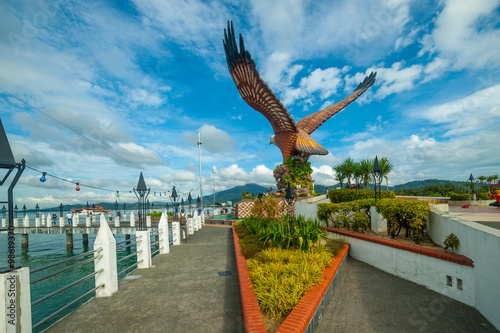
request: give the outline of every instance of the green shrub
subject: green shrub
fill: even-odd
[[[241,251],[243,255],[246,259],[250,259],[254,257],[264,249],[265,249],[265,244],[261,241],[259,236],[257,235],[246,235],[246,237],[242,238],[240,238],[239,242]]]
[[[363,213],[358,211],[354,213],[352,227],[353,231],[358,231],[359,228],[361,228],[361,232],[364,232],[369,225],[368,219],[366,214]]]
[[[334,190],[330,190],[328,194],[329,196],[330,202],[334,203],[349,202],[357,200],[366,199],[371,199],[375,197],[375,192],[372,190],[365,190],[343,189],[336,189]],[[395,193],[391,191],[381,191],[382,198],[387,198],[391,199],[395,198]]]
[[[276,319],[279,320],[290,313],[310,287],[321,282],[323,277],[323,269],[330,265],[332,255],[325,249],[321,249],[317,251],[303,252],[299,250],[271,248],[264,250],[251,261],[248,266],[251,279],[255,294],[262,311],[266,312]]]
[[[457,236],[452,233],[446,237],[446,238],[444,242],[445,248],[444,247],[445,252],[449,247],[452,251],[455,251],[458,247],[460,244],[460,242]]]
[[[466,201],[470,200],[471,194],[465,193],[460,193],[462,194],[452,192],[451,194],[450,192],[450,200],[455,201]]]
[[[478,199],[481,200],[491,200],[491,198],[488,192],[480,192],[478,195]]]
[[[428,204],[426,201],[402,199],[384,199],[377,202],[377,210],[387,221],[387,226],[388,232],[393,239],[399,234],[402,228],[405,228],[406,232],[405,237],[407,237],[411,234],[414,241],[418,244],[420,237],[423,233],[426,226],[427,216],[430,209]]]
[[[273,218],[277,219],[284,213],[285,205],[282,205],[280,201],[274,198],[269,196],[265,196],[259,200],[256,200],[253,207],[251,211],[251,216],[258,218]]]
[[[334,256],[336,256],[340,250],[345,244],[345,241],[342,239],[327,239],[326,241],[325,248]]]

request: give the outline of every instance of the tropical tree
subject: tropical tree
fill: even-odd
[[[356,189],[360,189],[360,186],[362,182],[362,179],[363,175],[361,171],[361,166],[359,162],[354,162],[353,167],[353,177],[356,184]]]
[[[480,182],[480,189],[482,190],[483,185],[483,181],[487,180],[487,177],[485,176],[480,176],[477,178]]]
[[[349,189],[351,186],[351,180],[353,177],[355,169],[355,163],[352,158],[346,158],[341,164],[344,175],[347,181],[347,185]]]
[[[362,176],[362,183],[364,183],[364,189],[368,189],[370,179],[371,175],[371,171],[373,168],[373,161],[372,161],[368,159],[362,159],[359,163],[359,169]]]
[[[381,173],[382,177],[386,180],[387,188],[388,191],[388,174],[392,171],[393,167],[393,163],[386,157],[385,156],[380,159],[379,164],[381,169]]]
[[[341,164],[338,164],[334,166],[333,169],[335,172],[336,173],[335,178],[340,184],[340,188],[343,188],[343,182],[345,178],[343,171],[342,166]]]

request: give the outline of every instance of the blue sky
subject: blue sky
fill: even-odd
[[[296,120],[345,98],[368,73],[378,71],[377,81],[364,95],[313,133],[313,138],[331,153],[326,156],[311,158],[316,184],[336,184],[331,167],[348,156],[356,160],[386,155],[395,165],[389,181],[393,185],[413,180],[435,178],[466,181],[470,173],[479,176],[499,173],[498,134],[500,130],[500,18],[499,1],[406,1],[390,0],[369,2],[358,0],[332,1],[204,1],[152,0],[118,1],[40,1],[1,1],[0,6],[0,88],[43,111],[38,112],[0,91],[1,118],[17,160],[24,158],[30,166],[61,177],[87,184],[121,191],[120,201],[132,201],[133,195],[125,192],[136,186],[140,170],[153,191],[166,191],[175,185],[183,191],[193,190],[194,197],[199,194],[197,135],[202,133],[202,172],[204,195],[212,192],[212,169],[215,165],[215,191],[252,182],[268,186],[275,185],[272,171],[281,161],[280,149],[268,144],[272,129],[266,119],[247,105],[240,97],[226,67],[222,39],[227,20],[233,20],[236,33],[241,33],[262,77]],[[38,181],[40,174],[27,169],[16,188],[16,202],[30,206],[83,202],[115,201],[114,193],[83,188],[77,193],[72,185],[49,178],[44,184]]]

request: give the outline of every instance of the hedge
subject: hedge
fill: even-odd
[[[328,195],[329,195],[330,202],[334,203],[349,202],[357,200],[366,199],[374,199],[375,195],[374,190],[364,190],[342,189],[337,189],[333,190],[330,190]],[[382,198],[393,199],[396,197],[395,193],[391,191],[381,191]]]
[[[470,200],[471,194],[465,193],[466,194],[450,193],[450,200],[455,201],[466,201]]]

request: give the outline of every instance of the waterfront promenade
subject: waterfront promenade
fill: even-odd
[[[171,247],[170,254],[153,257],[154,268],[133,271],[126,280],[120,280],[120,290],[110,298],[93,299],[51,327],[47,332],[120,332],[244,332],[241,305],[231,229],[223,226],[208,225],[191,236],[189,244]],[[317,332],[387,332],[391,331],[424,332],[497,332],[490,323],[475,309],[431,291],[423,287],[391,275],[359,261],[349,258],[332,298],[325,311]]]

